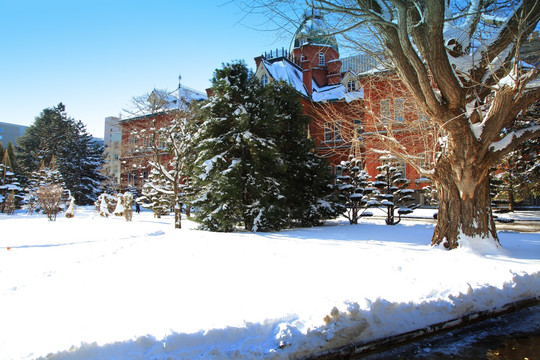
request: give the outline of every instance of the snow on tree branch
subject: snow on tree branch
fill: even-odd
[[[528,128],[517,130],[508,134],[500,140],[491,144],[490,149],[493,152],[500,152],[505,153],[513,149],[517,145],[523,142],[540,136],[540,125],[536,125]]]

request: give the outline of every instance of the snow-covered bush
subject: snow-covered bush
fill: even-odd
[[[37,189],[37,195],[39,202],[39,204],[44,213],[47,215],[50,221],[55,221],[57,215],[60,210],[61,196],[63,191],[62,187],[56,184],[42,186]]]
[[[69,218],[73,218],[74,216],[74,202],[75,200],[72,196],[70,199],[70,203],[65,213],[65,217]]]
[[[133,200],[133,194],[130,192],[125,192],[122,198],[122,202],[124,210],[123,209],[123,214],[126,221],[131,221],[133,212],[132,206]]]

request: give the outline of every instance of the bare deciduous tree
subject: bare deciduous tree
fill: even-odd
[[[458,248],[460,239],[467,237],[480,238],[499,244],[490,203],[489,184],[489,169],[521,142],[540,136],[540,127],[537,122],[526,128],[514,128],[515,118],[540,97],[539,67],[527,67],[520,62],[520,48],[536,28],[540,19],[540,0],[451,1],[347,0],[324,0],[310,1],[280,0],[276,1],[258,0],[250,11],[266,9],[269,14],[286,15],[290,9],[308,6],[326,13],[326,21],[335,27],[335,34],[341,34],[350,45],[361,50],[372,48],[376,54],[382,54],[387,67],[398,75],[417,105],[435,128],[440,128],[443,135],[438,138],[439,150],[431,176],[438,190],[439,206],[438,221],[432,239],[434,245],[442,244],[449,249]]]
[[[38,196],[40,206],[44,213],[46,214],[50,221],[55,221],[57,215],[60,210],[62,190],[63,191],[61,186],[54,184],[42,186],[37,189],[37,198]]]

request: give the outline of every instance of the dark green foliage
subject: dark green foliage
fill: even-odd
[[[40,189],[46,187],[51,191],[45,191],[46,197],[49,197],[49,195],[60,191],[60,198],[66,190],[66,186],[61,173],[58,169],[56,163],[54,156],[47,168],[43,162],[38,170],[33,171],[29,176],[25,190],[25,207],[30,215],[35,211],[43,210],[42,204],[40,203],[39,194]],[[55,199],[54,195],[47,201]]]
[[[296,90],[288,84],[282,83],[272,83],[265,87],[263,96],[268,107],[267,111],[273,111],[272,117],[278,128],[275,141],[284,164],[284,172],[280,174],[280,182],[282,186],[282,194],[285,198],[284,205],[287,218],[287,226],[299,225],[304,226],[319,225],[323,220],[335,217],[339,214],[336,208],[337,197],[332,186],[333,178],[326,161],[316,156],[314,149],[314,142],[307,137],[307,131],[311,118],[305,115]]]
[[[233,231],[238,224],[251,231],[264,231],[277,230],[297,224],[312,225],[337,214],[331,200],[332,190],[330,186],[331,179],[327,165],[312,153],[313,145],[306,135],[306,129],[309,119],[303,115],[297,93],[285,84],[274,84],[263,87],[242,62],[236,62],[216,71],[213,80],[213,97],[199,110],[200,129],[195,137],[197,151],[199,155],[195,163],[193,183],[196,196],[193,204],[198,210],[197,217],[206,229],[217,231]]]
[[[0,169],[0,212],[8,212],[12,213],[17,208],[24,197],[22,188],[19,180],[19,176],[14,172],[10,155],[10,151],[9,151],[11,143],[9,143],[5,151],[1,154]]]
[[[141,205],[153,211],[154,212],[154,216],[159,218],[163,215],[167,215],[172,207],[173,201],[173,192],[169,183],[156,169],[152,169],[148,178],[142,188],[142,196],[136,199]]]
[[[369,216],[373,214],[365,211],[368,204],[369,196],[374,192],[375,188],[371,186],[370,177],[366,171],[361,169],[362,165],[361,160],[357,159],[351,154],[348,161],[342,161],[337,168],[341,175],[337,176],[336,180],[341,202],[345,206],[342,210],[343,215],[349,220],[350,224],[358,224],[358,219],[362,216]]]
[[[19,139],[18,158],[27,175],[38,168],[42,162],[46,164],[50,163],[52,158],[56,158],[57,167],[64,179],[67,187],[72,193],[77,203],[81,205],[90,204],[97,199],[100,191],[100,182],[104,179],[99,170],[103,162],[102,155],[102,148],[92,142],[92,138],[81,121],[77,121],[67,116],[65,112],[65,106],[61,103],[55,107],[44,109],[34,122],[26,131],[24,136]]]
[[[386,211],[387,217],[385,222],[389,225],[394,225],[399,223],[401,219],[401,215],[405,215],[411,213],[416,206],[413,202],[413,196],[414,190],[407,188],[410,182],[409,180],[405,178],[392,161],[393,157],[389,156],[383,157],[384,164],[378,167],[379,174],[375,178],[373,185],[378,191],[375,195],[377,201],[381,206],[386,207]],[[396,209],[398,214],[396,220]]]
[[[244,63],[237,62],[216,71],[213,80],[214,97],[200,111],[201,128],[196,135],[197,150],[200,155],[196,161],[197,169],[195,186],[200,190],[194,205],[200,209],[199,218],[207,229],[217,231],[232,231],[240,222],[248,230],[270,230],[281,227],[278,219],[285,217],[277,214],[281,210],[279,182],[274,175],[283,171],[278,150],[273,140],[276,133],[276,124],[265,110],[261,92],[261,88]]]
[[[381,157],[383,165],[376,167],[380,174],[377,174],[374,181],[369,180],[370,177],[365,170],[361,170],[362,165],[361,161],[356,159],[351,155],[348,161],[342,161],[338,168],[343,173],[337,177],[338,189],[342,203],[345,207],[344,214],[351,224],[356,224],[359,218],[363,216],[372,216],[373,214],[366,209],[373,208],[377,208],[385,212],[386,216],[386,224],[393,225],[400,223],[401,215],[405,215],[410,213],[418,206],[413,203],[413,196],[414,190],[407,188],[409,184],[409,180],[405,178],[397,168],[394,162],[395,158],[389,155]]]

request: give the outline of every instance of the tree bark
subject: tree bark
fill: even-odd
[[[492,213],[488,171],[482,171],[489,168],[488,162],[477,163],[470,161],[468,165],[477,169],[481,178],[472,185],[456,179],[455,173],[463,173],[464,169],[459,169],[460,164],[443,160],[435,173],[434,180],[438,190],[439,202],[439,208],[436,225],[432,240],[432,245],[442,245],[448,249],[455,249],[460,245],[459,241],[465,237],[476,238],[481,238],[487,241],[491,241],[500,246]]]

